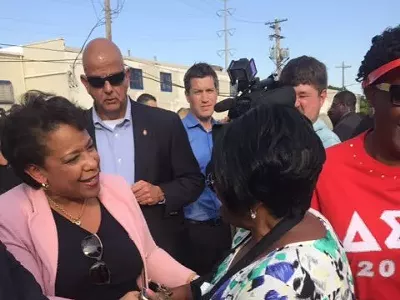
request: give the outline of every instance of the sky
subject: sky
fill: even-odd
[[[305,0],[301,1],[239,0],[228,0],[228,6],[233,15],[228,19],[228,27],[234,29],[233,35],[229,37],[229,46],[233,49],[231,59],[254,58],[259,72],[258,76],[262,79],[274,72],[274,65],[269,58],[269,50],[273,43],[268,37],[273,31],[263,23],[279,19],[289,19],[281,25],[284,38],[281,43],[283,47],[289,48],[291,58],[306,55],[314,56],[328,66],[329,85],[342,86],[342,70],[338,67],[343,61],[352,68],[345,69],[345,83],[349,90],[360,93],[361,87],[355,80],[361,61],[371,45],[372,36],[380,33],[386,28],[400,24],[400,0],[367,1],[363,0]],[[114,17],[112,25],[113,40],[126,55],[129,49],[132,56],[165,62],[189,65],[201,61],[223,66],[225,61],[217,52],[224,48],[224,38],[218,36],[217,31],[224,28],[223,18],[217,16],[217,11],[223,9],[223,0],[111,0],[112,9],[123,4],[121,12]],[[13,44],[23,44],[63,37],[69,47],[81,47],[92,28],[103,15],[103,0],[0,0],[2,8],[0,12],[0,43]],[[91,38],[105,36],[105,26],[100,26],[93,31]]]

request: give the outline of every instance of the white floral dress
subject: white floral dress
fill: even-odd
[[[240,271],[221,285],[217,292],[212,296],[210,300],[220,300],[224,299],[235,300],[253,299],[276,300],[301,299],[324,300],[355,300],[353,279],[345,252],[330,224],[324,217],[314,210],[309,211],[317,216],[326,227],[327,233],[324,238],[298,243],[289,244],[266,255]],[[208,290],[224,276],[238,251],[227,257],[219,267]],[[234,247],[249,237],[249,232],[241,229],[237,232],[233,243]]]

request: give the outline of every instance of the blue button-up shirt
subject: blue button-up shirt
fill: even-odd
[[[131,104],[128,98],[126,112],[124,118],[117,120],[101,120],[94,108],[93,111],[93,120],[95,128],[95,132],[97,148],[100,156],[100,167],[102,172],[113,174],[117,174],[125,178],[129,184],[133,184],[135,181],[135,166],[134,143],[134,137],[131,113]]]
[[[212,153],[213,143],[211,131],[207,132],[192,113],[189,113],[182,121],[187,132],[192,150],[199,164],[202,173],[205,175],[206,166],[210,162]],[[185,218],[197,221],[204,221],[217,218],[220,216],[219,211],[221,204],[215,194],[207,186],[205,188],[200,196],[195,202],[184,208]]]

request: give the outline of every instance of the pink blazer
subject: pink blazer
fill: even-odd
[[[57,271],[58,251],[58,239],[56,226],[50,207],[43,191],[33,189],[25,184],[22,184],[0,196],[0,239],[6,245],[8,250],[32,273],[42,288],[46,296],[54,300],[63,298],[55,297],[55,283]],[[99,199],[114,218],[122,225],[138,248],[144,264],[144,273],[146,277],[146,283],[150,279],[170,287],[174,287],[186,284],[195,273],[180,264],[155,244],[139,206],[128,184],[119,176],[101,174],[100,179],[101,186]],[[143,286],[143,275],[138,280],[139,287]]]

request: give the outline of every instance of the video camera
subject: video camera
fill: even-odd
[[[261,80],[256,76],[257,70],[254,59],[242,58],[238,60],[232,60],[227,70],[232,87],[236,87],[237,92],[235,97],[225,99],[219,102],[215,106],[215,112],[223,112],[229,110],[228,117],[230,120],[235,119],[247,112],[250,108],[255,107],[261,104],[281,104],[294,105],[295,101],[295,95],[293,87],[282,87],[277,79],[277,74],[272,74],[264,80]]]
[[[244,114],[249,110],[259,105],[272,105],[276,104],[294,106],[296,100],[296,96],[294,88],[290,86],[282,86],[276,79],[276,74],[271,74],[268,78],[261,80],[256,77],[257,70],[254,59],[243,58],[236,61],[231,62],[227,71],[229,75],[232,86],[236,86],[237,90],[237,94],[235,97],[222,100],[215,105],[215,112],[221,112],[228,111],[228,119],[233,120]],[[206,183],[212,182],[212,174],[213,158],[206,167]],[[214,124],[212,134],[214,142],[218,137],[220,130],[224,128],[225,124]]]

